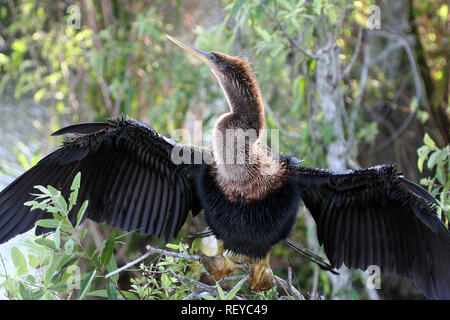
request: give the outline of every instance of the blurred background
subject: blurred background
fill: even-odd
[[[182,0],[128,1],[124,0],[68,1],[0,0],[0,190],[60,144],[62,140],[48,135],[62,126],[83,121],[99,121],[124,114],[142,120],[167,137],[177,128],[193,128],[194,121],[201,121],[205,146],[216,118],[228,108],[219,86],[210,70],[165,39],[166,33],[204,50],[213,50],[244,57],[251,62],[265,100],[268,129],[280,129],[280,150],[304,159],[303,165],[336,169],[365,167],[381,163],[395,163],[399,171],[428,188],[448,211],[449,151],[449,15],[447,1],[402,0],[396,1],[280,0],[218,0],[204,1]],[[289,266],[293,269],[296,283],[304,293],[316,290],[327,299],[385,299],[424,298],[410,281],[390,276],[383,277],[381,290],[366,289],[367,273],[342,269],[339,278],[325,272],[279,245],[272,254],[272,266],[276,274],[285,277]],[[127,234],[126,245],[115,247],[117,264],[122,265],[142,254],[146,243],[163,244],[158,239]],[[311,217],[302,208],[293,238],[315,250],[319,250]],[[87,222],[82,226],[89,229],[88,241],[97,246],[108,236],[111,228]],[[190,233],[202,230],[204,225],[201,216],[193,219],[183,228],[177,241]],[[17,245],[14,240],[0,247],[0,252],[7,267],[11,247]],[[125,276],[120,285],[126,287],[130,284]]]

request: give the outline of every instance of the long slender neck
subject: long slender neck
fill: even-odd
[[[245,87],[240,87],[233,90],[227,90],[227,95],[231,112],[241,121],[242,129],[246,130],[251,129],[257,130],[258,137],[265,126],[265,113],[261,95],[259,90],[250,90]]]
[[[243,72],[240,72],[234,75],[224,76],[217,76],[222,89],[227,99],[231,113],[238,122],[239,129],[246,130],[256,130],[258,137],[262,134],[261,133],[265,126],[265,114],[262,96],[255,78],[250,69],[243,69]]]
[[[265,125],[265,115],[262,97],[255,79],[251,72],[244,69],[245,73],[241,73],[236,76],[218,77],[221,86],[226,96],[231,112],[223,115],[217,121],[214,127],[213,136],[213,149],[219,176],[225,181],[231,181],[240,182],[249,181],[261,175],[272,175],[277,169],[277,162],[275,161],[265,145],[260,141]]]

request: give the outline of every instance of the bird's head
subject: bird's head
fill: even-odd
[[[241,76],[249,71],[249,67],[248,63],[244,60],[238,57],[231,56],[226,54],[214,51],[209,52],[205,51],[195,48],[176,39],[166,34],[167,38],[192,55],[196,57],[202,61],[209,66],[212,71],[218,79],[226,79],[232,77],[236,77]]]
[[[195,48],[176,39],[166,34],[167,38],[192,55],[196,57],[208,65],[218,80],[226,96],[232,112],[240,115],[245,118],[252,118],[249,120],[258,122],[253,126],[261,129],[264,125],[265,117],[261,94],[255,77],[247,61],[241,58],[214,51],[208,52]]]

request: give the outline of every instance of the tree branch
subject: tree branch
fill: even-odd
[[[311,58],[315,59],[319,59],[321,57],[318,55],[310,53],[297,41],[289,35],[285,27],[278,19],[273,11],[269,8],[265,2],[266,1],[261,1],[261,3],[266,12],[270,17],[277,25],[281,30],[290,43],[303,53],[305,55]],[[323,51],[326,49],[324,48],[321,50]]]
[[[355,61],[359,54],[362,41],[363,30],[362,27],[359,27],[358,32],[358,36],[356,45],[354,53],[349,63],[345,68],[342,74],[342,77],[345,78],[347,77],[351,70]]]
[[[126,86],[125,83],[128,79],[130,77],[131,69],[131,65],[132,53],[129,53],[127,59],[124,75],[124,82],[117,96],[113,110],[112,115],[112,117],[116,117],[119,116],[120,110],[120,106],[122,102],[125,91]]]
[[[231,276],[218,280],[215,285],[209,285],[196,280],[184,277],[176,273],[170,269],[166,271],[152,271],[149,273],[155,273],[170,272],[180,283],[191,291],[191,292],[184,300],[196,299],[200,299],[205,295],[211,295],[218,298],[217,284],[232,281],[239,280],[230,291],[243,285],[250,278],[251,268],[248,263],[235,263],[236,268],[246,273],[242,275]],[[146,246],[147,252],[138,258],[117,269],[114,271],[107,274],[104,278],[109,278],[139,263],[151,255],[156,254],[189,260],[202,262],[202,255],[193,255],[170,251],[153,247],[149,245]],[[277,283],[285,290],[287,294],[299,300],[305,300],[305,299],[301,292],[292,285],[292,271],[289,267],[288,272],[288,281],[274,275],[275,283]],[[240,300],[244,300],[246,299],[235,294],[234,298]],[[188,285],[189,284],[196,288],[193,289]],[[226,295],[229,292],[225,292]]]
[[[404,49],[406,53],[411,66],[411,70],[412,70],[418,106],[411,112],[410,112],[406,118],[400,126],[391,136],[381,143],[375,148],[374,152],[378,151],[384,148],[397,139],[404,131],[415,116],[422,99],[422,88],[421,81],[417,66],[414,57],[413,53],[407,40],[401,36],[384,30],[372,30],[373,34],[380,36],[399,42]]]

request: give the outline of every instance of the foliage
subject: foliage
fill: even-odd
[[[32,96],[36,108],[49,107],[50,115],[44,127],[54,130],[65,124],[82,121],[100,120],[123,113],[146,122],[163,134],[170,136],[177,128],[193,128],[195,120],[202,121],[203,144],[208,144],[214,119],[227,110],[226,102],[216,81],[209,70],[167,41],[165,34],[171,34],[202,49],[242,55],[251,62],[266,101],[267,128],[280,130],[280,151],[304,157],[304,165],[327,167],[329,145],[340,140],[347,151],[344,156],[373,164],[372,154],[359,153],[361,146],[367,144],[372,149],[380,131],[398,132],[394,111],[415,112],[426,130],[435,130],[429,112],[441,105],[448,109],[448,80],[445,29],[448,5],[442,0],[433,3],[420,0],[413,0],[413,18],[419,21],[417,35],[424,46],[414,54],[424,55],[425,61],[419,66],[421,71],[429,67],[431,83],[437,88],[428,98],[433,108],[424,110],[422,101],[416,100],[411,79],[413,67],[408,63],[400,69],[391,66],[404,59],[393,55],[402,49],[398,41],[391,45],[381,38],[374,38],[367,29],[368,8],[376,1],[282,0],[223,0],[219,2],[205,1],[195,5],[179,0],[143,2],[139,1],[76,1],[82,10],[81,29],[66,24],[68,1],[53,3],[49,1],[20,0],[0,2],[0,93],[19,99]],[[42,205],[57,217],[46,222],[60,227],[57,237],[50,235],[25,243],[38,259],[20,256],[19,249],[14,249],[14,259],[18,273],[15,278],[8,277],[4,282],[11,297],[70,298],[79,297],[79,289],[53,290],[54,286],[73,276],[77,267],[89,268],[81,273],[86,297],[92,295],[107,297],[128,298],[181,298],[189,292],[167,272],[169,266],[184,276],[196,277],[187,261],[165,258],[154,264],[140,267],[145,276],[133,280],[132,291],[119,290],[117,281],[104,279],[115,259],[128,260],[129,256],[112,257],[104,266],[114,244],[127,241],[124,234],[115,229],[115,238],[106,230],[102,247],[92,248],[86,235],[76,227],[72,230],[65,224],[75,205],[68,198],[66,211],[62,196],[55,189],[41,187]],[[319,291],[327,297],[364,297],[364,290],[346,287],[337,292],[326,272],[316,272],[313,265],[277,246],[273,252],[275,274],[285,274],[286,264],[278,261],[289,261],[300,284],[308,290],[313,287],[314,279],[318,279]],[[419,169],[433,170],[433,177],[421,180],[438,199],[448,214],[448,147],[440,149],[435,144],[446,145],[439,140],[434,144],[426,137],[425,146],[419,149]],[[339,136],[321,108],[321,93],[317,76],[318,55],[334,53],[337,63],[332,91],[341,93],[340,117],[335,118],[342,122],[343,134]],[[310,242],[314,235],[304,215],[300,214],[294,235],[302,242]],[[22,167],[28,168],[37,161],[38,156],[34,149],[27,155],[19,148],[14,151]],[[49,258],[53,257],[79,258],[65,269]],[[133,241],[127,253],[139,251],[139,235],[132,235]],[[0,172],[10,172],[9,164],[0,163]],[[155,271],[160,272],[165,268],[164,285],[161,273],[154,277],[148,276]],[[273,293],[258,293],[258,298],[273,298]],[[25,270],[37,272],[40,276],[26,279],[31,273]],[[372,55],[365,52],[365,45],[371,45]],[[392,64],[382,60],[383,56],[392,57]],[[70,254],[64,250],[67,243],[73,248]],[[381,6],[394,2],[378,1]],[[358,272],[353,272],[354,280],[358,280]],[[107,243],[109,248],[101,259]],[[326,50],[329,38],[331,50]],[[177,250],[188,250],[181,245]]]
[[[120,237],[116,237],[114,232],[94,251],[89,250],[81,243],[87,233],[86,228],[80,233],[78,229],[88,205],[88,200],[83,203],[76,214],[75,222],[72,226],[71,217],[75,214],[73,210],[77,203],[77,197],[82,175],[78,173],[70,187],[71,193],[67,202],[59,191],[50,186],[35,186],[41,193],[33,194],[36,196],[35,200],[25,203],[31,210],[38,209],[43,211],[53,218],[38,219],[36,226],[53,232],[48,232],[31,240],[25,240],[20,243],[30,251],[27,258],[16,246],[11,252],[12,259],[17,272],[16,275],[8,275],[7,270],[2,276],[4,280],[1,286],[5,288],[9,299],[67,299],[74,298],[83,299],[90,294],[91,285],[97,278],[102,278],[105,272],[116,270],[116,265],[113,252],[115,243],[120,243]],[[117,297],[117,278],[113,278],[104,283],[108,289],[108,298]],[[80,272],[79,264],[80,260],[87,260],[89,264],[89,270],[83,273]],[[75,288],[78,295],[74,296]]]
[[[82,174],[78,173],[73,181],[68,202],[60,192],[51,186],[35,186],[41,193],[34,194],[36,199],[25,203],[31,210],[38,209],[53,217],[38,220],[35,226],[45,228],[48,232],[31,240],[26,240],[19,242],[29,250],[27,258],[17,246],[11,249],[11,258],[16,270],[16,274],[10,274],[5,270],[0,276],[3,280],[0,284],[0,288],[5,289],[8,298],[21,300],[76,299],[81,300],[94,297],[111,299],[149,300],[162,299],[179,300],[185,298],[195,289],[194,285],[183,282],[180,278],[199,281],[201,273],[205,271],[199,262],[170,256],[158,258],[157,262],[141,263],[137,271],[143,276],[131,278],[131,287],[127,290],[119,288],[119,274],[106,275],[117,270],[114,253],[116,245],[124,245],[123,235],[117,236],[115,231],[111,232],[107,239],[98,247],[93,250],[85,247],[83,240],[87,235],[87,229],[79,230],[89,203],[87,200],[81,205],[73,221]],[[198,251],[200,239],[196,239],[191,246],[183,243],[169,243],[165,246],[173,251],[185,254],[193,254]],[[212,295],[204,295],[203,299],[217,299],[232,300],[242,287],[240,285],[225,293],[220,284],[216,283],[217,297]],[[88,270],[81,272],[80,265],[83,260],[88,263]],[[271,292],[263,294],[256,294],[253,298],[270,296]]]
[[[173,276],[173,273],[192,279],[199,280],[201,266],[197,262],[193,262],[188,260],[172,257],[160,257],[156,263],[151,263],[148,265],[140,264],[139,269],[142,273],[142,277],[132,279],[130,291],[135,293],[141,299],[151,300],[158,299],[166,299],[179,300],[184,298],[189,295],[190,291],[185,285],[181,284],[179,280]],[[197,249],[194,245],[188,252],[188,244],[178,243],[180,244],[167,244],[166,246],[171,249],[186,254],[196,253]]]
[[[444,27],[448,23],[449,11],[449,5],[447,1],[433,1],[413,0],[414,5],[412,15],[421,19],[418,35],[423,47],[423,52],[418,52],[424,56],[431,80],[436,88],[430,102],[433,108],[438,108],[439,105],[443,103],[442,99],[448,94],[448,90],[449,76],[446,70],[448,55],[446,48],[448,48],[448,30]],[[448,104],[443,107],[448,108]]]
[[[35,226],[45,228],[48,232],[31,240],[20,241],[30,252],[27,257],[15,246],[11,251],[11,257],[16,269],[16,275],[6,273],[0,275],[3,279],[0,286],[6,290],[9,299],[82,299],[89,297],[105,297],[109,299],[130,299],[179,298],[179,293],[169,295],[171,289],[167,275],[162,275],[159,290],[147,288],[151,284],[159,285],[153,277],[142,278],[150,281],[143,287],[140,279],[133,280],[132,290],[128,292],[120,289],[118,285],[118,275],[113,275],[108,278],[104,277],[107,273],[115,271],[117,267],[114,255],[114,247],[118,244],[123,244],[123,235],[116,236],[116,231],[112,232],[102,245],[94,250],[85,247],[83,240],[87,234],[87,229],[80,230],[79,224],[83,221],[83,216],[88,206],[88,200],[83,203],[76,214],[75,223],[71,222],[77,202],[77,198],[82,175],[78,173],[73,181],[68,202],[59,191],[50,186],[35,186],[41,193],[35,194],[35,200],[25,203],[31,210],[40,209],[53,218],[45,218],[37,221]],[[186,269],[187,265],[170,257],[157,263],[155,267],[161,270],[170,265],[176,270]],[[87,261],[89,268],[84,272],[80,272],[80,262],[83,260]],[[104,289],[93,290],[93,282],[97,282],[96,287],[103,285]],[[143,266],[144,276],[146,271],[153,267],[152,263],[149,267]],[[186,247],[180,244],[179,247],[185,251]],[[171,249],[179,246],[170,245]],[[161,294],[165,289],[165,295]]]
[[[427,134],[424,135],[424,145],[417,150],[418,158],[418,167],[421,172],[424,170],[424,164],[426,164],[426,169],[433,171],[433,176],[421,179],[420,183],[427,187],[430,193],[436,198],[440,205],[438,208],[438,214],[441,215],[443,222],[447,221],[450,217],[450,144],[443,148],[438,148],[432,138]]]

